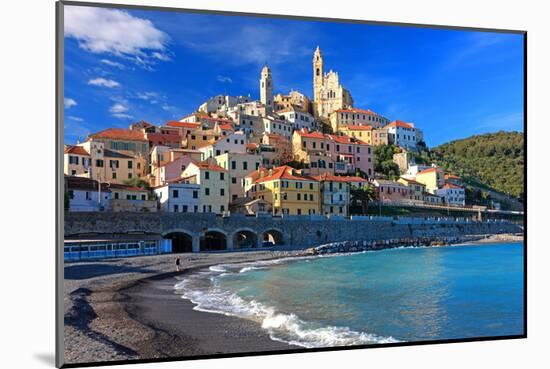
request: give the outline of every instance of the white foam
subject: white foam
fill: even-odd
[[[194,287],[204,283],[204,275],[195,274],[176,284],[175,288],[182,296],[195,304],[195,310],[249,319],[256,321],[267,331],[272,339],[308,348],[343,346],[379,343],[399,342],[392,337],[382,337],[364,332],[358,332],[345,327],[337,327],[333,326],[323,327],[304,321],[294,314],[288,314],[277,312],[274,308],[253,300],[247,301],[236,294],[219,288],[218,283],[208,282],[209,286],[204,288]],[[223,269],[223,274],[227,274],[230,268],[215,268],[212,274],[218,274]],[[238,273],[257,269],[259,267],[246,267],[238,269]],[[274,261],[270,261],[270,264],[279,264]]]

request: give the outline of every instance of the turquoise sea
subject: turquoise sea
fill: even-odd
[[[421,248],[403,248],[344,255],[281,260],[242,265],[220,265],[189,277],[176,285],[176,291],[197,304],[196,309],[256,320],[274,339],[308,347],[316,347],[395,342],[515,335],[523,334],[523,243],[518,243]]]

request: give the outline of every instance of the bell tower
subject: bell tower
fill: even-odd
[[[260,98],[261,102],[265,105],[267,111],[273,111],[274,102],[273,91],[273,81],[270,69],[266,64],[262,69],[261,73],[260,84]]]
[[[323,85],[323,78],[324,74],[323,67],[323,60],[321,51],[318,45],[313,56],[313,83],[314,101],[316,102],[320,101],[321,96],[320,95],[321,89]]]

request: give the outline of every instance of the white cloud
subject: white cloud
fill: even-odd
[[[67,118],[74,121],[80,122],[84,121],[82,120],[84,119],[76,116],[67,116]]]
[[[112,114],[112,116],[117,118],[120,119],[132,119],[133,117],[132,115],[121,113],[115,113],[117,114]]]
[[[137,63],[150,63],[147,59],[167,60],[166,47],[169,37],[166,33],[156,28],[154,24],[149,20],[133,16],[126,11],[93,7],[66,6],[64,17],[64,36],[76,39],[80,47],[87,51],[98,54],[105,53],[132,59]]]
[[[233,82],[231,78],[227,76],[218,75],[216,78],[217,81],[223,83],[231,83]]]
[[[113,60],[106,59],[102,59],[101,62],[102,63],[112,67],[115,67],[121,69],[125,69],[125,67],[122,63],[111,61]]]
[[[71,109],[69,108],[73,107],[77,105],[77,103],[74,99],[70,98],[64,98],[64,107],[67,109]]]
[[[118,82],[110,79],[101,78],[100,76],[100,78],[96,78],[88,81],[88,85],[100,86],[104,87],[111,88],[119,87],[120,85]]]
[[[109,108],[109,112],[113,113],[113,115],[116,114],[124,113],[128,111],[128,107],[120,103],[116,103]]]

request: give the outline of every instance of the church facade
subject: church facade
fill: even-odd
[[[322,53],[318,46],[314,52],[313,61],[313,89],[314,93],[313,110],[315,117],[328,119],[331,112],[340,109],[347,109],[353,107],[353,100],[350,92],[340,84],[338,73],[331,70],[327,73],[324,73],[324,67]]]

